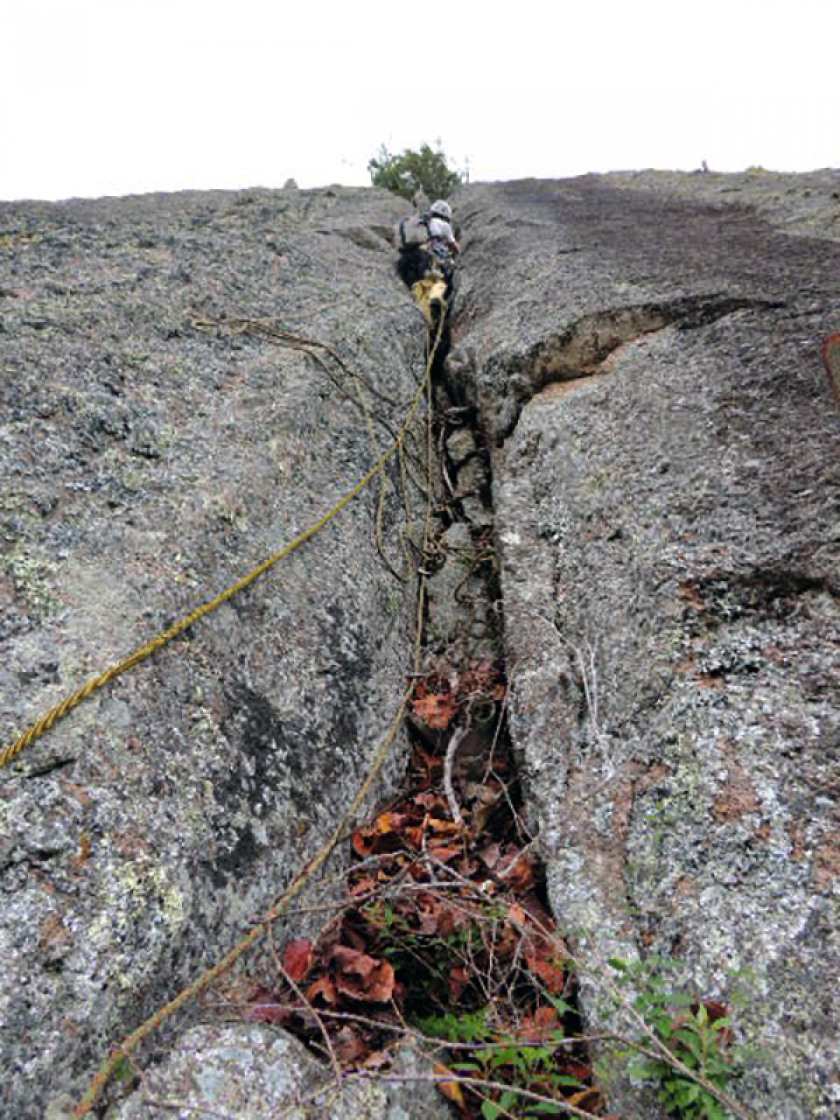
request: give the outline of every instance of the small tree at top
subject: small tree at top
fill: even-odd
[[[411,200],[418,189],[422,189],[429,198],[447,197],[467,176],[463,173],[449,168],[447,158],[442,151],[432,149],[427,143],[418,150],[407,149],[398,155],[391,154],[383,144],[377,157],[370,158],[368,168],[373,186],[383,187],[404,198]]]

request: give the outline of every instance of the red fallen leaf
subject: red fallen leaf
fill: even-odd
[[[356,829],[352,834],[351,843],[354,851],[362,858],[366,858],[373,854],[375,848],[376,838],[371,837],[367,829],[363,830]]]
[[[528,891],[534,886],[533,872],[527,857],[520,857],[520,852],[516,851],[507,853],[502,857],[496,869],[507,886],[516,891]]]
[[[519,933],[509,925],[504,925],[501,930],[497,930],[493,943],[494,952],[497,958],[503,961],[511,958],[514,954],[519,952],[523,942]]]
[[[422,809],[429,811],[437,807],[442,807],[442,803],[440,797],[432,792],[428,791],[414,796],[413,803]],[[427,756],[437,763],[442,761],[435,756]]]
[[[338,964],[342,971],[357,973],[363,977],[370,974],[376,967],[377,961],[358,949],[347,945],[339,944],[333,948],[331,956]]]
[[[343,994],[352,999],[367,1002],[384,1003],[390,1001],[394,993],[395,983],[395,978],[392,966],[387,961],[380,961],[376,966],[374,970],[367,975],[358,979],[349,973],[345,972],[336,977],[336,987]]]
[[[562,1072],[567,1075],[576,1078],[579,1082],[584,1082],[592,1076],[592,1069],[590,1065],[570,1059],[562,1060]]]
[[[501,856],[501,851],[499,843],[492,843],[487,845],[477,853],[479,858],[489,870],[493,870],[498,863]]]
[[[338,997],[335,987],[331,979],[327,976],[322,976],[315,980],[308,988],[306,994],[308,1000],[312,1002],[319,996],[328,1004],[333,1005],[337,1003]]]
[[[516,1037],[522,1041],[537,1045],[545,1042],[549,1034],[559,1026],[555,1009],[549,1006],[542,1006],[537,1008],[533,1015],[523,1017],[516,1029]]]
[[[416,718],[430,728],[439,729],[445,729],[457,713],[457,704],[451,694],[446,693],[440,694],[430,692],[420,696],[415,695],[411,702],[412,710]]]
[[[428,820],[428,826],[433,833],[442,834],[447,834],[458,833],[462,831],[462,826],[453,821],[439,818],[430,817]]]
[[[556,927],[552,916],[537,898],[534,893],[530,892],[520,900],[530,919],[546,933],[552,933]],[[555,941],[556,955],[563,952],[564,948],[558,937]]]
[[[450,969],[447,980],[450,1000],[456,1004],[468,983],[468,977],[465,969],[461,966],[454,966]]]
[[[556,959],[533,952],[525,952],[525,959],[529,968],[543,983],[550,994],[560,995],[564,991],[566,982],[566,973],[561,964],[556,963]]]
[[[526,926],[528,923],[526,914],[522,906],[515,902],[509,906],[507,914],[508,920],[517,928]]]
[[[457,847],[442,845],[429,845],[429,852],[440,862],[445,863],[461,854],[463,849],[459,846]]]
[[[422,894],[417,896],[416,903],[416,912],[414,924],[417,933],[429,936],[440,934],[441,919],[443,914],[440,901],[431,895]]]
[[[463,920],[463,915],[458,915],[449,907],[445,907],[439,912],[437,924],[437,932],[441,937],[445,938],[455,931],[457,920],[461,916],[461,925],[466,924]]]
[[[339,944],[333,949],[332,957],[339,966],[340,972],[335,979],[336,989],[351,998],[371,1002],[386,1002],[391,999],[394,991],[395,978],[392,966],[387,961],[379,961],[361,952]]]
[[[407,825],[411,818],[407,812],[389,811],[379,815],[376,820],[376,826],[378,831],[385,835],[389,834],[393,832],[398,832]]]
[[[305,939],[299,939],[289,942],[284,951],[282,961],[284,968],[294,983],[298,983],[303,980],[311,965],[313,957],[312,943]]]
[[[423,772],[420,780],[427,784],[431,782],[435,772],[443,768],[444,760],[442,757],[430,754],[417,747],[414,753],[412,763],[416,770]],[[421,794],[417,797],[434,796],[434,795]]]

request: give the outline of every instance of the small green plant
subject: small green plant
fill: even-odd
[[[445,198],[461,183],[465,181],[466,174],[450,168],[446,156],[440,149],[434,150],[427,144],[423,144],[419,150],[406,149],[401,154],[391,154],[383,144],[378,155],[369,160],[368,168],[373,186],[382,187],[410,201],[418,190],[423,190],[430,199]]]
[[[561,1102],[568,1091],[586,1091],[586,1086],[573,1076],[560,1072],[557,1066],[557,1047],[567,1041],[560,1025],[546,1032],[540,1044],[529,1042],[487,1022],[488,1008],[483,1007],[473,1011],[432,1016],[418,1020],[417,1025],[426,1037],[435,1038],[471,1048],[466,1052],[459,1050],[461,1060],[454,1060],[450,1067],[454,1073],[499,1085],[508,1084],[511,1089],[501,1091],[498,1100],[486,1098],[481,1103],[481,1114],[484,1120],[494,1120],[502,1114],[526,1118],[549,1115],[563,1115],[566,1111]],[[541,1102],[525,1101],[517,1091],[518,1087],[545,1097]],[[572,1009],[562,999],[551,998],[555,1011],[561,1014]]]
[[[674,1061],[654,1056],[644,1039],[639,1045],[647,1052],[642,1054],[637,1046],[620,1051],[618,1057],[629,1058],[628,1073],[651,1080],[658,1085],[658,1098],[668,1114],[680,1120],[726,1120],[731,1115],[707,1086],[711,1086],[725,1093],[739,1073],[740,1050],[732,1044],[731,1021],[723,1004],[713,1000],[701,1001],[695,997],[672,991],[667,974],[675,964],[663,958],[654,958],[646,963],[631,963],[621,958],[611,958],[610,963],[620,974],[622,984],[630,984],[635,991],[632,1006],[660,1043],[673,1055]]]

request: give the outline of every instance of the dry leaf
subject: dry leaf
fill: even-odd
[[[337,1003],[338,997],[335,987],[331,979],[327,976],[322,976],[315,980],[308,988],[306,994],[307,998],[310,1002],[314,1001],[316,997],[320,996],[327,1004],[333,1005]]]
[[[428,693],[412,700],[412,710],[416,718],[430,728],[439,729],[445,729],[457,713],[457,706],[450,694],[442,694]]]
[[[501,852],[499,843],[491,843],[482,848],[477,854],[479,858],[489,870],[493,870],[499,862]]]
[[[313,957],[313,951],[311,943],[307,939],[292,940],[286,947],[283,953],[282,963],[284,968],[294,983],[300,983],[305,977],[311,965]]]
[[[516,927],[524,927],[527,923],[527,916],[523,908],[518,903],[514,902],[509,906],[507,916],[509,921]]]
[[[395,978],[392,966],[386,961],[379,961],[359,951],[343,945],[339,945],[334,948],[332,956],[341,970],[335,981],[336,989],[350,998],[370,1002],[388,1002],[394,993]]]
[[[457,1080],[441,1080],[436,1082],[437,1087],[442,1094],[449,1100],[456,1104],[464,1114],[467,1110],[463,1092]],[[438,1077],[450,1074],[451,1071],[441,1063],[435,1062],[433,1066],[434,1074]]]
[[[544,1043],[552,1031],[558,1028],[558,1021],[555,1009],[550,1006],[542,1006],[537,1008],[532,1016],[526,1016],[522,1018],[516,1029],[516,1037],[524,1042],[536,1045]]]
[[[557,963],[556,959],[543,955],[538,952],[525,952],[525,959],[529,968],[543,983],[550,994],[559,995],[564,991],[566,982],[566,973],[561,963]]]
[[[452,967],[449,972],[447,980],[448,985],[449,997],[453,1003],[457,1003],[469,981],[466,971],[462,966],[458,965]]]
[[[568,1099],[568,1103],[575,1107],[583,1110],[592,1111],[598,1108],[601,1099],[599,1090],[590,1087],[575,1093]]]
[[[357,855],[365,859],[374,853],[375,841],[369,834],[369,829],[362,830],[356,829],[352,834],[351,840],[352,846]]]
[[[515,851],[503,856],[496,869],[497,873],[507,886],[516,891],[528,891],[534,886],[533,872],[528,858]]]
[[[262,998],[248,1006],[244,1013],[247,1020],[279,1024],[288,1022],[294,1010],[286,1004],[279,1004],[273,994],[261,989]]]

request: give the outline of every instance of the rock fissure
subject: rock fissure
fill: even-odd
[[[493,436],[498,447],[511,437],[524,407],[535,397],[551,388],[568,392],[612,371],[617,353],[649,336],[670,328],[686,331],[697,329],[744,310],[775,310],[785,306],[783,302],[730,296],[720,292],[707,295],[681,298],[663,303],[613,308],[582,317],[559,334],[546,337],[520,356],[505,357],[503,369],[496,371],[492,354],[486,365],[494,380],[503,383],[500,417],[493,425]]]

